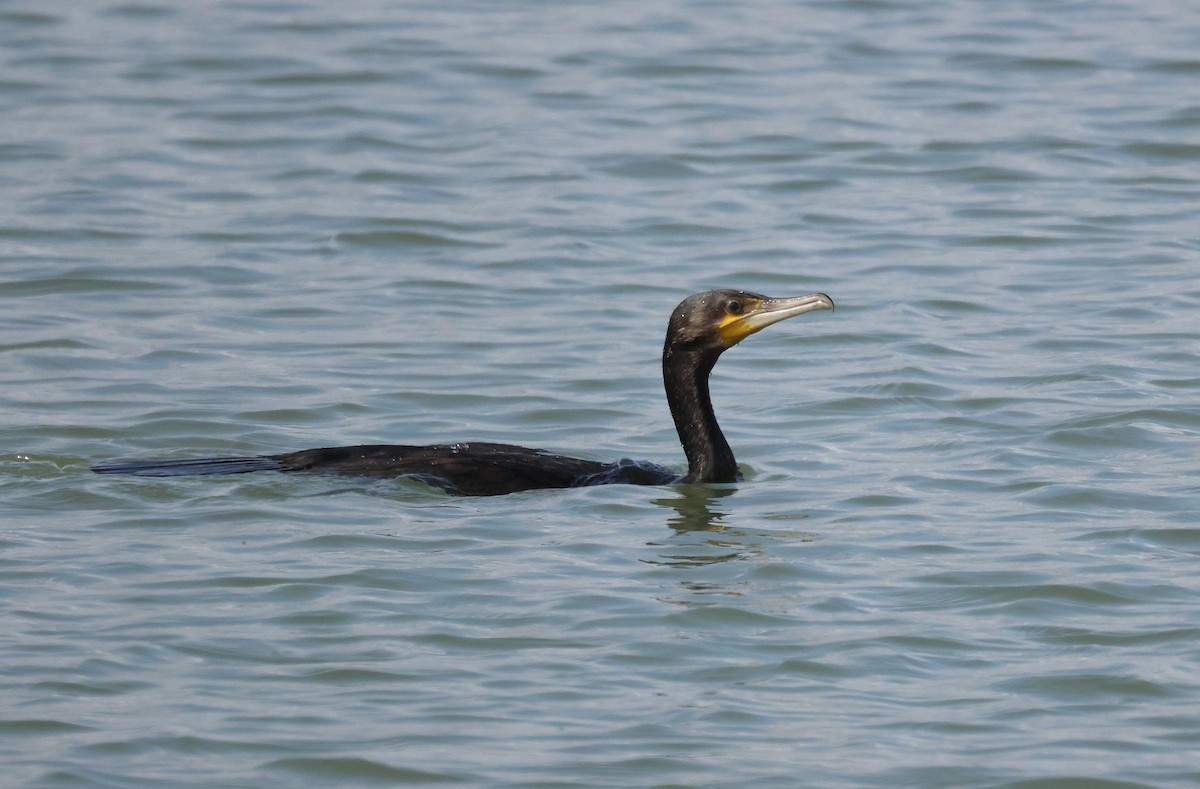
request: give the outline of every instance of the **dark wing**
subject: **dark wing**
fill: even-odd
[[[615,464],[557,455],[540,450],[511,445],[482,443],[463,443],[448,445],[414,446],[373,445],[316,449],[272,456],[287,471],[302,471],[373,477],[410,476],[457,493],[468,495],[493,495],[533,489],[570,487],[588,483],[588,478],[601,476],[612,469]]]

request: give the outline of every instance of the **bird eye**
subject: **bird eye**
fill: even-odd
[[[728,314],[733,315],[737,315],[741,314],[743,310],[743,306],[741,302],[736,300],[731,300],[726,303],[725,308]]]

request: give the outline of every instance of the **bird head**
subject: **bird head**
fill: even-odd
[[[831,297],[821,293],[789,298],[771,298],[758,294],[735,290],[716,290],[690,296],[681,302],[672,313],[668,327],[667,346],[686,347],[718,355],[747,337],[777,322],[812,311],[835,309]]]

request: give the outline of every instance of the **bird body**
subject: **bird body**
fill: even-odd
[[[218,457],[196,459],[131,461],[94,467],[96,473],[162,477],[245,473],[257,471],[310,472],[372,478],[411,477],[462,495],[493,495],[533,489],[578,487],[614,483],[661,485],[680,480],[681,475],[665,467],[627,459],[609,462],[570,457],[515,445],[471,442],[448,445],[367,445],[319,448],[275,455]]]
[[[721,352],[753,333],[781,320],[815,310],[833,309],[833,301],[823,293],[788,299],[772,299],[745,291],[722,290],[692,295],[679,304],[670,318],[663,354],[663,376],[669,405],[689,466],[683,476],[661,465],[626,459],[607,462],[564,456],[516,445],[476,442],[439,445],[368,445],[320,448],[273,455],[119,462],[92,467],[96,473],[160,477],[241,473],[260,471],[307,472],[378,478],[411,477],[462,495],[494,495],[541,488],[562,488],[606,484],[666,485],[676,482],[732,482],[739,476],[734,456],[715,418],[709,393],[708,377]]]

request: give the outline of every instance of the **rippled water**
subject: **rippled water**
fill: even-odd
[[[0,757],[9,786],[874,786],[965,787],[1193,786],[1200,781],[1200,58],[1200,9],[1188,2],[491,3],[15,2],[0,6],[0,591]],[[665,316],[685,294],[717,285],[787,295],[826,290],[840,306],[769,329],[725,356],[714,377],[714,400],[748,480],[732,486],[666,488],[608,487],[462,500],[413,483],[256,475],[162,480],[95,477],[88,465],[117,458],[275,452],[340,443],[499,440],[606,458],[682,463],[657,376]]]

